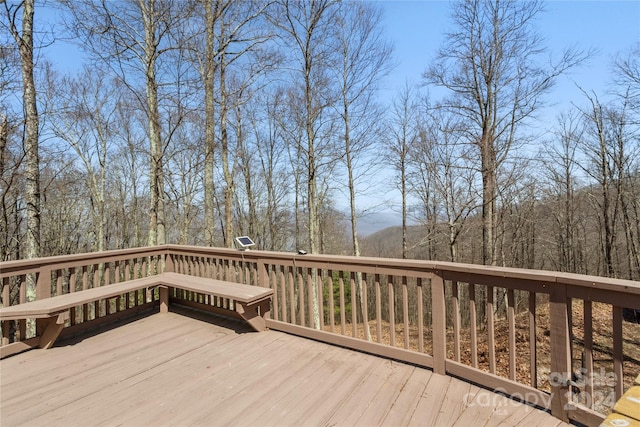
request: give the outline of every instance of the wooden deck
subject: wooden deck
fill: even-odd
[[[243,324],[190,311],[186,313],[153,314],[98,333],[62,342],[49,350],[34,350],[0,361],[0,422],[1,426],[90,426],[241,425],[264,426],[348,425],[493,426],[554,426],[567,425],[546,413],[451,377],[434,374],[428,370],[274,331],[255,333]]]

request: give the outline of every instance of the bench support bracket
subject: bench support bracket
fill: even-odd
[[[256,331],[260,332],[266,330],[265,317],[268,317],[270,310],[270,299],[266,299],[249,305],[238,302],[235,303],[236,312]]]
[[[38,346],[43,349],[48,349],[52,347],[64,328],[66,320],[70,319],[68,310],[47,318],[37,319],[37,330],[40,337],[39,344]]]

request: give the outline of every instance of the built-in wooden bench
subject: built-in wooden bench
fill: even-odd
[[[174,273],[160,274],[66,294],[7,307],[0,308],[0,321],[4,321],[24,319],[39,319],[39,340],[36,345],[41,348],[48,349],[53,345],[64,328],[66,322],[69,318],[70,308],[85,304],[114,297],[143,289],[147,290],[159,288],[160,294],[160,313],[167,313],[169,304],[169,288],[177,288],[232,300],[237,314],[249,323],[254,330],[261,331],[266,329],[264,318],[270,310],[270,306],[273,290],[229,282]]]
[[[168,295],[168,287],[172,287],[203,294],[229,299],[234,301],[235,312],[249,324],[255,331],[262,331],[266,329],[264,317],[269,313],[273,290],[271,289],[248,285],[175,273],[162,273],[160,277],[160,312],[168,311],[169,300]]]

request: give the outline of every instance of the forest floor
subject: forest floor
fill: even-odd
[[[618,380],[614,375],[613,353],[612,312],[610,304],[593,303],[592,313],[593,323],[593,372],[591,376],[594,386],[593,393],[587,395],[585,388],[585,377],[580,376],[584,346],[584,324],[582,302],[575,301],[573,305],[572,325],[573,340],[572,359],[574,380],[577,386],[573,388],[575,401],[592,407],[596,411],[607,414],[616,401],[613,387]],[[536,346],[537,388],[541,390],[550,391],[550,357],[549,304],[540,304],[536,310]],[[529,314],[527,310],[516,315],[515,322],[516,358],[516,368],[515,379],[521,383],[531,386]],[[640,371],[640,324],[623,321],[623,356],[624,390],[629,388]],[[507,319],[496,316],[494,322],[494,343],[496,364],[495,374],[509,379],[509,328]],[[412,323],[409,324],[409,343],[405,346],[405,326],[403,322],[397,322],[395,326],[395,346],[418,351],[418,326]],[[488,335],[485,327],[477,331],[477,364],[479,369],[490,372],[489,363]],[[472,355],[470,329],[467,327],[460,330],[460,363],[472,366]],[[378,339],[376,321],[369,321],[369,328],[372,341],[390,345],[391,330],[388,322],[381,322],[381,338]],[[455,361],[454,346],[454,331],[450,328],[447,333],[447,357]],[[432,343],[430,326],[424,325],[424,352],[432,355]],[[357,338],[365,339],[363,323],[357,324]],[[352,325],[348,323],[345,326],[345,335],[352,336]],[[336,333],[340,333],[340,324],[335,326]],[[329,330],[329,326],[325,324],[325,330]]]

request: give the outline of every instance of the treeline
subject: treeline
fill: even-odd
[[[367,253],[573,271],[640,279],[639,109],[640,77],[637,45],[613,60],[611,82],[616,96],[603,97],[586,89],[573,110],[562,114],[545,136],[531,135],[531,126],[556,78],[589,59],[592,52],[571,48],[551,62],[532,21],[544,7],[540,2],[461,2],[452,4],[452,28],[443,47],[432,61],[427,57],[421,88],[440,87],[446,95],[436,100],[425,96],[420,88],[406,87],[387,106],[378,91],[394,64],[392,45],[384,38],[382,8],[374,2],[305,1],[147,0],[112,2],[62,0],[46,6],[29,1],[1,4],[0,171],[1,179],[0,258],[4,260],[167,243],[232,247],[235,236],[248,233],[262,249],[361,255],[358,222],[370,209],[396,209],[403,220],[400,250],[392,253],[367,248]],[[43,46],[67,38],[77,42],[89,59],[82,70],[65,74],[45,56]],[[401,195],[400,206],[388,206],[391,192]]]

